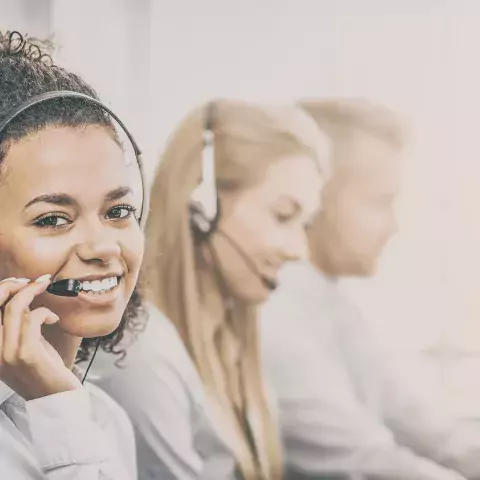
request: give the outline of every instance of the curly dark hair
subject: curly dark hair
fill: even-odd
[[[80,92],[98,100],[98,93],[76,74],[55,65],[49,52],[52,48],[52,44],[28,37],[16,32],[0,32],[0,121],[23,102],[35,96],[52,91],[65,90]],[[102,108],[81,99],[73,98],[55,98],[32,107],[17,117],[0,135],[0,174],[2,164],[12,143],[33,132],[40,131],[50,125],[78,128],[93,125],[105,127],[117,142],[115,127],[110,117]],[[146,314],[139,292],[135,290],[127,306],[120,324],[115,331],[105,337],[84,339],[77,355],[77,362],[86,361],[97,344],[106,352],[124,357],[127,352],[118,347],[126,328],[135,334],[143,329],[146,321]]]

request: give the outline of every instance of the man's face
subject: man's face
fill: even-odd
[[[313,252],[317,251],[326,260],[331,274],[340,275],[370,276],[374,273],[378,259],[386,243],[395,232],[397,227],[394,208],[394,203],[399,191],[399,152],[387,142],[368,133],[357,131],[347,141],[336,146],[336,159],[331,178],[324,191],[322,208],[312,229],[310,240]]]

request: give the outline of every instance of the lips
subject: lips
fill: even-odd
[[[85,281],[89,281],[102,280],[113,277],[117,277],[118,278],[123,276],[123,272],[109,272],[101,275],[95,274],[87,275],[80,277],[74,277],[78,280],[83,282]]]
[[[77,280],[82,283],[82,288],[79,293],[77,299],[95,306],[107,306],[115,303],[121,292],[122,281],[124,277],[123,272],[112,272],[99,275],[86,275],[75,278]]]

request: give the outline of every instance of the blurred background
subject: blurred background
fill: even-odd
[[[83,0],[79,2],[60,0],[0,0],[0,27],[54,40],[58,45],[57,60],[83,75],[127,124],[143,148],[149,174],[153,170],[165,140],[175,123],[195,105],[214,97],[232,97],[269,102],[291,102],[301,97],[360,96],[385,104],[400,113],[411,125],[412,137],[404,159],[403,193],[398,203],[400,231],[385,251],[378,274],[374,279],[345,281],[342,286],[360,306],[385,346],[401,358],[414,357],[428,368],[431,380],[439,383],[461,417],[480,418],[480,315],[480,192],[480,69],[478,16],[480,3],[474,0],[244,0],[236,2],[221,0]]]

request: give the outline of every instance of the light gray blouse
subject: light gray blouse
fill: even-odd
[[[0,479],[10,480],[133,480],[136,476],[135,448],[133,430],[125,412],[97,387],[86,384],[82,389],[60,393],[29,401],[26,401],[15,393],[4,383],[0,382]]]
[[[122,368],[114,367],[109,356],[101,353],[95,363],[93,379],[125,408],[133,423],[136,435],[139,480],[191,480],[195,479],[222,480],[235,478],[235,459],[211,419],[201,380],[187,351],[175,328],[168,319],[155,308],[150,306],[147,328],[128,346],[126,358],[120,364]]]

